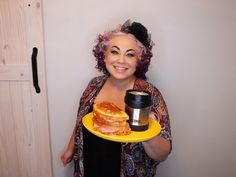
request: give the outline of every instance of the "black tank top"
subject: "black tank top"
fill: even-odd
[[[121,152],[121,143],[111,141],[100,138],[96,136],[91,133],[83,126],[82,130],[83,132],[83,143],[84,165],[84,177],[120,177],[120,172]],[[92,112],[92,107],[91,105],[89,112]]]

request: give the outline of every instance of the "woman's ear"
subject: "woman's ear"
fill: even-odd
[[[138,56],[137,61],[137,62],[136,71],[140,65],[140,58]]]
[[[106,49],[104,52],[104,61],[106,64],[107,53]]]

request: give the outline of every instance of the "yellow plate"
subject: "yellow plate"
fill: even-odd
[[[98,131],[94,130],[93,125],[92,116],[93,118],[93,113],[89,113],[83,117],[82,122],[86,129],[95,135],[101,138],[113,141],[120,142],[139,142],[146,141],[152,138],[158,134],[160,133],[161,127],[159,123],[155,120],[151,118],[149,118],[149,128],[145,131],[130,131],[132,132],[128,135],[124,135],[120,136],[109,135],[103,134]]]

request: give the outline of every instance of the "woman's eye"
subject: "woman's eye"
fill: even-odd
[[[136,55],[132,53],[128,53],[127,55],[126,53],[127,57],[131,57],[130,58],[135,56]]]
[[[111,50],[111,53],[115,55],[117,55],[119,53],[115,50]]]

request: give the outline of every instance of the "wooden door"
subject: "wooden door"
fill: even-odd
[[[42,8],[41,0],[0,0],[0,177],[52,177],[52,164],[51,159],[47,101],[45,74],[45,67],[42,22]],[[37,67],[32,70],[32,56]],[[37,86],[37,75],[38,77],[38,89]],[[34,72],[34,81],[32,74]],[[37,92],[34,86],[36,84]],[[34,47],[34,54],[32,54]]]

